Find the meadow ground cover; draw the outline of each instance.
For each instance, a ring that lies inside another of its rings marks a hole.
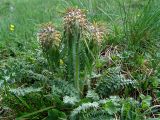
[[[38,120],[71,120],[148,120],[160,120],[160,114],[160,41],[160,0],[67,0],[1,0],[0,3],[0,119],[5,120],[14,120],[12,119],[23,120],[29,119]]]

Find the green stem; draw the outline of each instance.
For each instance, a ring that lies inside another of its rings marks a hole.
[[[50,107],[44,108],[34,112],[24,115],[18,118],[15,119],[18,120],[22,120],[23,119],[31,116],[42,112],[47,111],[50,109],[54,108],[54,106],[52,106]]]
[[[74,76],[76,87],[78,90],[79,91],[80,91],[79,80],[79,54],[78,56],[79,50],[79,43],[78,41],[77,41],[76,45],[77,43],[76,48],[75,61],[75,75]]]
[[[79,81],[80,83],[79,78],[79,72],[80,68],[79,63],[80,65],[79,56],[79,49],[80,45],[79,47],[80,37],[80,33],[79,26],[75,26],[74,43],[73,41],[73,57],[74,61],[73,59],[74,62],[73,63],[75,72],[74,70],[74,78],[75,86],[77,89],[80,95],[80,85]]]

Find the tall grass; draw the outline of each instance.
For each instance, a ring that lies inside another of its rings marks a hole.
[[[123,10],[121,12],[125,14],[122,14],[123,25],[124,27],[123,29],[125,37],[125,41],[128,42],[128,48],[132,48],[136,50],[135,51],[145,52],[146,50],[151,51],[152,46],[155,46],[157,42],[156,36],[159,34],[160,26],[160,21],[159,19],[160,15],[160,11],[159,7],[156,7],[155,1],[152,1],[150,0],[145,6],[141,8],[140,7],[138,11],[134,11],[133,13],[133,8],[130,5],[128,8],[124,5],[122,5]]]

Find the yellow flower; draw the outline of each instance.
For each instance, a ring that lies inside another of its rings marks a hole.
[[[60,59],[60,65],[63,65],[64,63],[62,59]]]
[[[10,31],[14,31],[15,29],[15,27],[12,23],[10,26]]]
[[[12,28],[16,27],[12,24],[9,26]]]

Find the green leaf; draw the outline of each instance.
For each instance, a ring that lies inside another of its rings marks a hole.
[[[142,108],[145,109],[149,107],[151,103],[152,97],[148,95],[146,96],[145,96],[142,94],[141,93],[140,97],[142,100]]]
[[[113,114],[118,112],[119,109],[118,108],[112,101],[108,101],[105,105],[104,107],[107,112],[111,115],[113,115]]]
[[[151,79],[152,86],[156,88],[157,88],[160,83],[160,79],[159,79],[155,77]]]
[[[65,113],[60,111],[56,109],[53,109],[48,111],[48,117],[44,120],[61,120],[64,119],[62,120],[66,119],[66,117]]]

